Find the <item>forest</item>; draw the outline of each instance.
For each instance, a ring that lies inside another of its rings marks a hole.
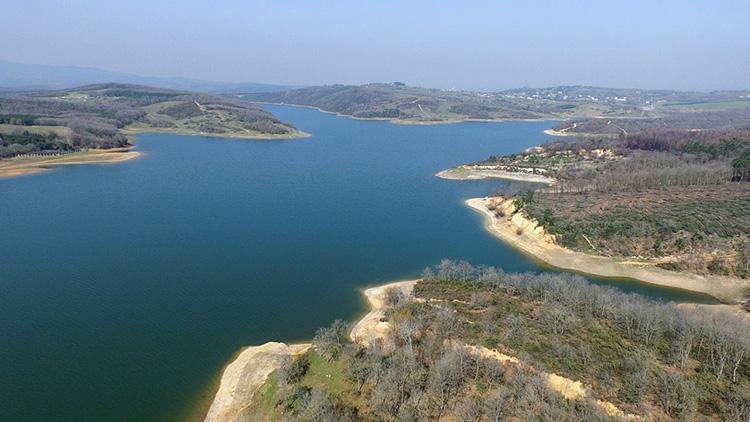
[[[347,341],[347,325],[339,320],[317,332],[312,349],[298,359],[291,360],[269,377],[245,415],[247,420],[351,421],[360,420],[410,421],[460,420],[485,421],[513,420],[608,421],[629,417],[650,420],[696,420],[747,421],[750,416],[750,327],[747,316],[703,308],[664,303],[590,283],[576,275],[545,273],[506,273],[499,269],[446,260],[425,271],[411,298],[395,290],[388,294],[385,318],[391,328],[382,340],[363,346]],[[565,397],[554,380],[568,379],[586,394]]]

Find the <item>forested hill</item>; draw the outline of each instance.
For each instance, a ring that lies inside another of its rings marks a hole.
[[[410,297],[395,289],[385,293],[381,338],[367,344],[353,344],[346,337],[346,325],[339,322],[317,331],[312,348],[271,374],[238,420],[299,421],[606,421],[638,420],[655,421],[747,421],[750,416],[750,332],[745,315],[715,309],[684,307],[649,300],[585,282],[581,277],[565,274],[508,274],[500,269],[443,261],[438,268],[427,270]]]
[[[432,89],[408,86],[397,82],[355,86],[345,85],[318,86],[277,92],[244,94],[240,97],[258,101],[313,106],[323,110],[361,118],[380,118],[401,121],[434,122],[474,119],[564,119],[594,117],[629,118],[650,118],[675,113],[682,113],[701,110],[720,110],[740,108],[750,108],[750,91],[685,92],[666,90],[615,89],[580,86],[566,86],[547,88],[525,88],[494,92],[479,92]]]
[[[244,100],[213,95],[124,84],[96,84],[68,90],[0,94],[0,159],[27,153],[41,151],[65,152],[89,148],[114,148],[126,146],[128,142],[125,134],[134,131],[161,131],[235,137],[268,138],[292,137],[300,133],[290,125],[282,122],[271,114]]]

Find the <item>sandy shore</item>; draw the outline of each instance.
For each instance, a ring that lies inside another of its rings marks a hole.
[[[725,303],[737,303],[743,299],[744,292],[750,288],[750,281],[720,276],[703,276],[694,274],[669,271],[655,267],[653,263],[619,260],[577,252],[561,247],[554,243],[553,237],[545,233],[542,227],[518,213],[514,214],[515,208],[511,200],[499,198],[499,207],[504,213],[505,217],[499,217],[486,207],[493,198],[478,198],[465,201],[467,205],[485,217],[487,230],[506,242],[528,254],[554,267],[605,277],[629,278],[652,284],[704,293],[714,297]]]
[[[384,312],[386,292],[390,289],[397,289],[407,296],[410,296],[414,287],[419,280],[407,280],[388,284],[371,288],[365,290],[364,294],[368,301],[371,310],[355,324],[350,333],[350,338],[353,342],[366,345],[378,338],[383,338],[390,328],[389,324],[382,320],[384,316]]]
[[[555,179],[542,175],[517,172],[511,172],[499,170],[481,169],[477,169],[462,165],[438,172],[436,176],[440,178],[452,180],[477,180],[491,178],[536,183],[541,183],[550,185],[554,183]]]
[[[250,405],[255,394],[272,372],[280,367],[286,359],[303,353],[309,349],[310,344],[287,345],[283,343],[269,342],[260,346],[249,347],[243,350],[236,359],[224,369],[219,388],[204,421],[235,421],[240,419],[244,410]]]
[[[116,163],[139,157],[140,153],[129,148],[102,149],[93,149],[86,151],[76,152],[54,157],[39,157],[4,159],[0,159],[0,178],[20,176],[43,172],[55,166],[87,164],[101,164]],[[123,134],[130,135],[149,133],[170,133],[183,135],[254,140],[284,140],[305,138],[312,136],[308,133],[299,131],[285,135],[245,135],[237,133],[225,134],[213,134],[171,129],[145,128],[129,128],[121,130]]]
[[[545,134],[558,137],[618,137],[620,134],[610,133],[600,133],[578,132],[571,132],[559,131],[552,129],[548,129],[543,131]]]
[[[224,370],[220,381],[220,385],[205,419],[206,422],[235,421],[242,419],[243,411],[252,403],[253,397],[272,372],[280,367],[286,359],[303,353],[311,347],[310,343],[291,345],[275,342],[270,342],[259,346],[247,347]],[[355,324],[350,334],[351,340],[363,344],[383,336],[389,328],[387,323],[381,321],[385,304],[385,293],[392,288],[399,289],[409,296],[418,279],[391,283],[367,289],[363,292],[370,306],[370,311]]]
[[[564,131],[559,131],[552,129],[547,129],[543,131],[543,132],[548,135],[555,136],[577,136],[580,134],[576,133],[568,133]]]
[[[117,148],[119,149],[99,150],[91,150],[67,154],[55,157],[42,157],[20,158],[4,160],[0,160],[0,178],[25,175],[42,172],[56,166],[68,165],[117,163],[138,157],[141,154],[128,148]]]

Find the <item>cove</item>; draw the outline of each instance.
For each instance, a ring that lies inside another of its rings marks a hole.
[[[296,107],[263,105],[281,119],[314,136],[295,141],[250,141],[157,134],[139,135],[137,149],[144,157],[118,165],[91,165],[60,168],[40,175],[0,180],[0,334],[0,420],[182,420],[190,408],[200,407],[221,369],[242,346],[274,340],[291,341],[311,338],[317,328],[337,318],[353,319],[364,309],[358,288],[391,280],[413,278],[443,257],[502,267],[507,271],[544,271],[539,263],[501,243],[484,230],[482,218],[463,204],[464,199],[487,195],[506,184],[501,181],[452,181],[435,178],[434,173],[454,165],[521,150],[550,138],[541,132],[555,125],[551,122],[466,123],[428,126],[406,126],[377,121],[360,121]],[[590,280],[664,300],[712,302],[707,296],[625,280]]]

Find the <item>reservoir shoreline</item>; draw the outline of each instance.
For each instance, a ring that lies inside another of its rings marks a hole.
[[[297,356],[304,353],[313,345],[309,342],[290,344],[270,341],[261,345],[244,347],[222,370],[219,385],[205,417],[205,422],[213,422],[238,420],[246,408],[251,405],[254,395],[262,386],[272,372],[280,368],[288,358]],[[361,344],[366,344],[374,338],[381,337],[389,325],[381,321],[385,304],[386,292],[391,289],[398,289],[408,296],[419,279],[387,283],[361,290],[362,295],[368,302],[368,311],[352,325],[349,335],[351,341]]]
[[[29,175],[43,172],[55,167],[69,165],[94,164],[111,164],[118,163],[134,159],[142,155],[140,152],[131,150],[135,147],[133,146],[125,148],[119,148],[103,150],[98,149],[71,153],[57,156],[45,157],[15,158],[17,159],[0,160],[0,179]]]
[[[374,281],[406,278],[448,256],[481,265],[492,265],[510,272],[544,271],[546,266],[487,235],[479,218],[466,210],[463,200],[490,194],[499,183],[491,180],[452,184],[432,176],[439,170],[492,155],[521,150],[538,144],[540,132],[551,124],[519,122],[412,127],[336,118],[306,108],[267,106],[278,117],[314,134],[315,142],[231,142],[204,137],[157,134],[138,135],[135,150],[145,157],[117,167],[77,166],[0,182],[8,227],[0,246],[8,259],[4,268],[3,331],[8,336],[2,351],[8,358],[0,369],[17,380],[18,388],[1,397],[3,419],[113,420],[124,416],[139,420],[202,420],[219,386],[221,371],[242,346],[274,339],[296,343],[311,338],[316,329],[338,318],[356,321],[365,309],[357,289]],[[657,287],[602,280],[626,290],[665,300],[706,302],[707,296]],[[31,333],[38,342],[25,341]]]
[[[90,164],[110,164],[123,162],[140,157],[140,152],[134,151],[135,145],[131,145],[123,148],[101,149],[92,149],[53,156],[41,156],[37,157],[4,159],[0,160],[0,179],[37,174],[58,166]],[[299,130],[292,134],[278,135],[246,135],[234,133],[213,134],[184,130],[149,128],[125,128],[120,131],[129,137],[131,143],[135,143],[138,139],[131,137],[135,135],[157,133],[241,140],[257,140],[280,141],[310,138],[311,134]]]
[[[451,180],[470,180],[497,179],[551,185],[555,183],[555,179],[545,176],[537,174],[532,174],[499,170],[479,169],[475,169],[465,165],[462,165],[438,172],[435,176],[442,179]]]
[[[484,217],[486,230],[504,242],[529,255],[553,267],[602,277],[625,278],[634,279],[645,283],[691,291],[709,295],[726,304],[739,304],[744,298],[744,292],[750,288],[750,281],[720,276],[711,276],[707,277],[691,273],[675,272],[657,268],[652,263],[618,260],[607,257],[591,255],[570,250],[557,245],[552,237],[533,221],[516,212],[512,200],[501,198],[500,207],[507,218],[499,218],[487,206],[493,198],[473,198],[465,201],[466,205]]]
[[[213,138],[230,139],[261,140],[267,140],[271,141],[278,140],[289,140],[309,138],[312,134],[299,130],[293,133],[277,135],[269,134],[243,134],[234,132],[226,133],[212,133],[170,128],[150,128],[152,127],[138,128],[131,127],[120,130],[127,135],[136,135],[153,133],[156,134],[160,133],[190,136],[196,136]]]

